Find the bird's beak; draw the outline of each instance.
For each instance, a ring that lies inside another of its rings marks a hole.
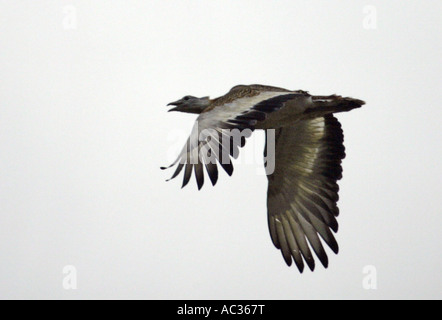
[[[180,109],[177,105],[177,107],[172,108],[168,110],[168,112],[175,111],[180,111]]]
[[[172,106],[176,106],[175,107],[168,110],[168,112],[175,111],[180,111],[180,106],[182,102],[181,100],[176,100],[178,101],[171,102],[167,104],[167,106],[174,105]]]

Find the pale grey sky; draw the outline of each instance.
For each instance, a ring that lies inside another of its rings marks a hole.
[[[441,189],[441,84],[441,1],[111,1],[75,1],[0,1],[0,261],[0,298],[87,299],[341,299],[442,298]],[[184,143],[195,119],[193,115],[166,112],[166,104],[187,94],[221,96],[234,85],[256,83],[307,90],[314,94],[338,94],[366,100],[364,108],[337,115],[344,129],[347,158],[343,160],[344,176],[340,182],[339,255],[329,252],[330,266],[300,275],[295,267],[288,268],[269,238],[266,213],[266,181],[261,162],[264,135],[260,132],[247,144],[231,178],[222,173],[215,188],[207,184],[198,192],[194,180],[183,190],[179,180],[164,182],[172,173],[158,168],[169,163]],[[65,289],[63,267],[71,265],[76,269],[77,289]],[[363,287],[366,265],[376,269],[377,290]]]

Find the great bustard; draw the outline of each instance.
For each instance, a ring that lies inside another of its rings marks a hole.
[[[338,253],[338,245],[331,231],[337,232],[338,226],[336,219],[339,213],[337,205],[339,188],[337,182],[342,176],[341,160],[345,157],[342,127],[332,113],[348,111],[360,107],[365,103],[361,100],[334,95],[326,96],[313,96],[302,90],[294,91],[265,85],[239,85],[232,88],[226,95],[213,99],[207,97],[199,98],[188,96],[168,104],[176,107],[168,110],[199,114],[187,142],[177,159],[167,168],[178,165],[171,179],[175,178],[184,169],[183,187],[189,182],[193,170],[199,190],[204,182],[204,166],[213,185],[217,182],[218,176],[217,162],[231,176],[233,169],[230,156],[235,158],[238,154],[238,149],[244,145],[246,139],[254,129],[266,129],[266,145],[270,142],[274,143],[274,163],[270,165],[269,155],[265,154],[268,170],[268,188],[267,199],[268,221],[271,238],[275,246],[280,249],[286,263],[290,266],[293,258],[300,272],[304,269],[304,260],[313,272],[315,265],[310,246],[315,252],[324,267],[328,267],[328,259],[319,236],[326,242],[333,252]]]

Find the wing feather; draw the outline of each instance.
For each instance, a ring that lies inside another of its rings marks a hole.
[[[275,138],[275,165],[274,172],[268,176],[269,183],[268,190],[268,204],[269,226],[271,237],[275,246],[281,250],[285,261],[289,266],[294,261],[300,271],[304,268],[304,260],[312,271],[315,266],[314,260],[310,247],[324,267],[328,267],[328,258],[322,242],[323,240],[336,254],[339,250],[338,244],[333,233],[338,231],[338,224],[336,218],[339,213],[337,205],[339,187],[336,182],[342,177],[341,161],[345,156],[342,130],[340,124],[332,114],[317,118],[302,120],[291,126],[279,129]]]

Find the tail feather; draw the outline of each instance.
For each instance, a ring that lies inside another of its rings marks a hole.
[[[366,103],[361,100],[349,97],[345,97],[334,95],[329,96],[312,96],[313,107],[306,110],[306,114],[316,116],[339,112],[344,112],[349,111],[356,108],[359,108]]]

